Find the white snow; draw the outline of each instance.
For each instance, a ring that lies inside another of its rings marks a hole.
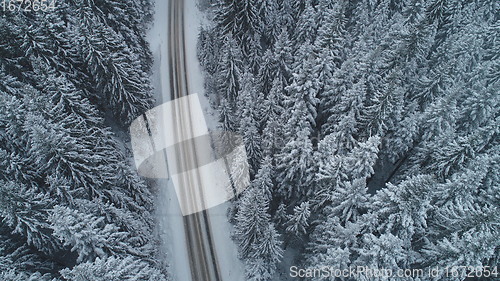
[[[201,25],[210,24],[202,12],[200,12],[196,6],[196,0],[188,0],[184,1],[185,15],[185,27],[186,55],[187,55],[186,59],[188,70],[188,78],[187,76],[188,84],[191,86],[189,94],[198,93],[204,111],[206,116],[205,117],[209,129],[213,130],[217,129],[218,121],[218,114],[216,110],[210,106],[210,104],[205,94],[203,73],[197,57],[197,45],[199,29]]]
[[[205,118],[209,129],[216,129],[218,122],[218,116],[215,110],[211,107],[209,102],[205,95],[204,89],[203,74],[201,67],[197,58],[197,51],[196,49],[200,25],[206,23],[205,16],[197,9],[195,0],[185,1],[185,29],[186,49],[188,73],[188,82],[193,92],[199,93],[200,102],[205,113]],[[238,257],[238,252],[237,247],[231,238],[232,226],[228,221],[227,212],[230,203],[227,202],[218,206],[208,209],[212,233],[223,280],[228,281],[236,281],[245,280],[244,275],[244,266]]]
[[[174,188],[170,180],[164,179],[159,179],[153,182],[158,189],[157,212],[157,219],[159,223],[159,231],[163,249],[161,252],[167,254],[164,258],[168,260],[169,266],[169,273],[172,280],[181,281],[191,281],[191,275],[189,267],[189,262],[183,225],[183,220],[181,211]],[[155,12],[153,25],[148,34],[148,39],[154,60],[151,79],[154,90],[154,95],[157,101],[157,106],[163,102],[163,97],[170,97],[168,81],[168,65],[162,60],[168,58],[168,1],[162,0],[155,0],[154,6]]]
[[[162,243],[170,265],[170,273],[173,280],[180,281],[191,281],[191,277],[185,239],[183,219],[176,193],[171,181],[166,179],[160,179],[154,182],[159,189],[158,208],[157,212]],[[216,129],[218,123],[217,113],[210,105],[204,93],[203,75],[196,54],[197,36],[200,25],[206,22],[202,13],[197,9],[195,0],[185,1],[185,24],[186,58],[188,73],[188,82],[191,88],[188,94],[197,93],[204,113],[206,122],[209,129]],[[208,209],[209,219],[222,279],[226,281],[237,281],[244,280],[244,264],[239,260],[237,248],[231,237],[232,228],[226,216],[229,202]],[[148,35],[148,39],[154,58],[154,63],[151,77],[157,101],[161,103],[167,100],[170,95],[170,88],[168,84],[168,66],[162,59],[168,57],[168,1],[162,0],[155,0],[155,9],[154,24]]]

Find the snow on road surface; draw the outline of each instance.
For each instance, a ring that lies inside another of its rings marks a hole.
[[[159,197],[157,203],[158,208],[159,229],[165,253],[170,265],[170,273],[173,280],[180,281],[191,281],[191,276],[182,215],[177,196],[171,181],[167,179],[159,179],[154,182],[159,189]],[[217,123],[217,112],[213,110],[204,94],[203,81],[203,75],[196,54],[197,36],[200,25],[203,21],[203,14],[197,9],[195,0],[186,0],[184,5],[185,20],[186,60],[188,72],[187,78],[191,93],[198,93],[207,123],[208,129],[216,129]],[[148,39],[154,58],[154,63],[152,71],[152,82],[158,105],[170,97],[170,91],[168,67],[166,61],[168,57],[168,0],[156,0],[154,22],[148,35]],[[244,280],[244,265],[238,258],[237,248],[231,238],[232,227],[229,223],[226,214],[230,203],[227,202],[218,206],[208,209],[213,240],[215,247],[223,281],[237,281]]]
[[[204,15],[197,9],[195,0],[187,0],[185,3],[185,27],[187,66],[189,71],[188,78],[188,82],[193,92],[199,93],[200,102],[205,113],[205,117],[209,129],[216,129],[218,122],[218,116],[214,109],[210,106],[209,102],[205,95],[204,90],[203,73],[197,57],[197,53],[196,49],[200,25],[205,22]],[[230,203],[227,202],[218,206],[208,209],[213,237],[221,270],[222,277],[224,281],[244,281],[244,266],[238,257],[238,251],[236,246],[231,238],[232,226],[228,221],[227,213]]]

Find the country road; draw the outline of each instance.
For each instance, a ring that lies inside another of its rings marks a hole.
[[[222,281],[218,262],[213,241],[208,214],[206,210],[200,212],[184,216],[183,221],[192,281]],[[188,73],[186,64],[184,30],[184,0],[169,0],[169,24],[168,28],[169,32],[168,45],[169,55],[168,59],[170,92],[170,99],[173,100],[186,96],[190,93],[187,77]],[[180,110],[191,110],[189,105],[185,107],[174,109],[175,128],[173,134],[179,141],[184,140],[193,135],[192,128],[192,123],[196,122],[190,118],[190,112],[180,112]],[[175,150],[175,156],[178,170],[187,170],[191,167],[197,167],[197,162],[196,149],[191,141],[187,143],[192,145],[187,145],[183,146],[181,151]],[[197,172],[193,178],[191,173],[190,173],[180,177],[181,191],[192,190],[187,187],[202,186],[202,178]],[[185,205],[196,204],[196,202],[204,202],[203,193],[201,190],[197,192],[187,192],[190,194],[181,194],[178,198],[189,202],[183,202]]]
[[[218,114],[204,94],[203,73],[197,57],[197,36],[200,26],[204,24],[203,14],[197,8],[195,0],[155,0],[155,13],[153,26],[149,32],[148,39],[154,59],[151,78],[157,105],[146,112],[132,124],[130,130],[136,167],[141,175],[155,180],[149,184],[158,191],[157,209],[158,226],[161,242],[160,251],[168,265],[167,270],[174,281],[237,281],[244,280],[244,264],[238,257],[237,245],[231,240],[232,226],[228,220],[227,213],[231,204],[229,200],[247,187],[249,180],[247,159],[244,145],[240,137],[233,133],[218,131]],[[226,141],[231,139],[228,144],[220,142],[222,134]]]

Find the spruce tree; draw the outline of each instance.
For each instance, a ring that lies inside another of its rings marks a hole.
[[[269,226],[270,216],[268,212],[269,207],[268,202],[263,191],[252,186],[245,193],[241,198],[239,208],[235,218],[236,222],[235,227],[235,237],[238,242],[241,256],[245,258],[253,256],[255,251],[255,248],[259,246],[262,241],[261,239]]]
[[[309,225],[308,221],[311,214],[309,206],[309,202],[303,202],[299,205],[294,207],[293,214],[289,214],[288,221],[286,231],[300,237],[302,235],[307,233],[307,229]]]
[[[248,157],[252,176],[256,173],[262,156],[261,149],[261,139],[259,133],[259,122],[257,118],[256,105],[252,102],[257,98],[257,94],[255,86],[255,80],[252,74],[248,70],[242,75],[241,84],[241,90],[238,97],[238,103],[244,105],[240,107],[239,116],[239,133],[243,138]]]
[[[147,263],[129,256],[124,258],[115,257],[103,258],[97,258],[93,261],[85,262],[78,265],[71,269],[65,269],[61,271],[62,275],[65,280],[84,281],[88,281],[92,280],[99,281],[139,280],[161,281],[168,280],[159,270],[152,267]]]
[[[227,36],[224,40],[221,52],[221,61],[219,65],[219,70],[217,78],[218,90],[222,93],[222,97],[226,98],[230,105],[234,105],[240,89],[240,81],[243,70],[242,69],[242,65],[243,61],[241,51],[236,42],[232,36]]]

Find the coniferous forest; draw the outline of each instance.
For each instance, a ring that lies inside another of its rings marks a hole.
[[[205,93],[218,114],[220,130],[234,132],[243,137],[250,171],[250,185],[230,203],[227,218],[232,226],[232,237],[248,281],[317,280],[454,280],[493,280],[499,276],[500,242],[500,3],[494,0],[195,0],[207,20],[199,29],[196,53],[203,70]],[[156,11],[152,0],[57,0],[57,10],[33,13],[0,9],[0,281],[45,281],[172,280],[171,269],[165,254],[155,212],[158,193],[133,167],[128,128],[131,122],[155,105],[151,80],[153,58],[146,35]],[[414,275],[401,278],[361,274],[337,277],[322,275],[293,276],[292,268],[349,270],[360,267],[371,269],[437,271],[436,276]]]
[[[130,152],[123,143],[130,121],[150,108],[153,100],[149,81],[152,58],[144,36],[152,16],[152,6],[149,0],[87,0],[81,1],[56,1],[57,9],[47,12],[2,11],[0,17],[0,280],[12,281],[41,280],[166,280],[167,267],[156,258],[158,249],[153,218],[153,195],[129,162]]]
[[[500,34],[498,1],[424,0],[335,1],[325,0],[241,0],[216,0],[201,5],[211,23],[199,32],[198,55],[205,72],[205,87],[212,102],[219,109],[221,129],[237,132],[244,137],[252,178],[250,187],[233,202],[229,217],[234,226],[233,236],[245,265],[248,280],[288,280],[290,266],[318,268],[325,266],[338,269],[360,266],[393,270],[442,268],[441,274],[433,280],[463,280],[465,271],[454,277],[443,273],[444,267],[465,266],[492,269],[499,264],[500,250],[499,122]],[[413,280],[358,276],[347,280]],[[334,277],[308,276],[303,280],[342,280]],[[431,280],[425,276],[415,280]]]

